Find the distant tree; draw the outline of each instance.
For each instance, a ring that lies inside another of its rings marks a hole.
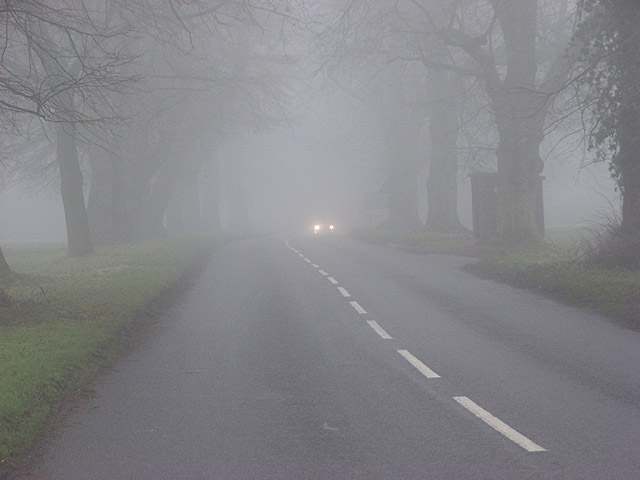
[[[97,241],[104,242],[166,234],[165,227],[172,232],[193,232],[202,230],[201,198],[203,185],[212,188],[216,181],[201,182],[203,168],[209,177],[218,171],[215,165],[208,168],[210,163],[216,162],[215,148],[230,131],[261,129],[280,111],[281,76],[277,72],[286,62],[285,56],[268,52],[265,39],[273,36],[267,27],[282,15],[266,1],[244,1],[215,4],[160,2],[114,2],[114,17],[127,20],[135,38],[125,48],[137,61],[129,65],[139,77],[134,93],[114,106],[128,120],[112,130],[113,134],[102,148],[93,148],[89,156],[91,175],[88,210],[92,234]],[[217,205],[206,204],[207,220],[217,225]],[[217,192],[205,195],[208,202],[217,201]]]
[[[620,228],[621,233],[640,239],[640,134],[640,48],[640,9],[637,0],[581,0],[579,5],[581,20],[574,40],[581,48],[581,60],[586,69],[580,80],[586,89],[587,105],[591,114],[589,148],[596,153],[598,159],[609,162],[611,173],[616,182],[622,197],[622,216]]]
[[[539,15],[543,2],[536,0],[483,0],[470,2],[451,2],[449,20],[436,28],[444,42],[467,56],[472,62],[441,62],[434,66],[480,79],[490,103],[499,139],[496,152],[498,168],[498,235],[505,240],[536,241],[541,237],[536,222],[536,197],[541,179],[540,175],[544,166],[539,149],[545,135],[546,118],[555,98],[565,85],[570,71],[570,59],[563,46],[557,46],[551,57],[537,55]],[[559,4],[556,16],[558,25],[566,25],[570,12],[566,1]],[[480,11],[488,11],[490,15],[478,16]],[[539,63],[541,59],[545,61],[543,73]],[[475,21],[475,27],[466,24]]]
[[[427,123],[429,128],[413,139],[431,147],[428,154],[421,153],[420,168],[428,167],[427,191],[428,211],[426,226],[428,230],[446,232],[460,232],[465,230],[459,219],[457,194],[459,165],[459,141],[463,112],[463,100],[467,86],[465,80],[473,69],[463,68],[455,62],[461,58],[451,52],[456,49],[444,41],[443,29],[450,24],[450,16],[460,2],[436,0],[409,0],[392,2],[338,1],[332,3],[335,14],[319,37],[323,45],[323,53],[330,58],[323,61],[325,66],[343,65],[347,78],[357,78],[352,72],[357,69],[362,69],[365,81],[350,89],[361,95],[384,72],[394,71],[401,84],[410,86],[411,93],[404,101],[414,100],[414,110],[422,110],[417,127],[422,130]],[[414,73],[421,67],[421,74]],[[419,117],[411,117],[414,121]]]
[[[385,183],[383,187],[389,198],[389,215],[381,226],[387,229],[405,231],[419,230],[423,228],[419,215],[418,190],[418,179],[422,164],[419,153],[425,115],[425,109],[423,104],[413,102],[405,97],[400,84],[391,84],[370,93],[367,100],[369,109],[374,113],[379,129],[379,134],[384,141],[385,175]]]
[[[428,70],[428,80],[427,85],[428,93],[429,136],[431,148],[429,173],[427,181],[428,214],[426,222],[426,230],[449,233],[458,233],[466,231],[459,219],[458,212],[458,174],[459,170],[458,151],[458,139],[460,132],[460,113],[465,81],[455,73],[431,66]],[[436,46],[434,56],[446,56],[446,48]]]
[[[388,216],[381,226],[385,228],[408,231],[423,229],[419,214],[418,187],[419,174],[423,167],[423,159],[419,158],[425,118],[427,113],[424,100],[425,96],[416,85],[424,81],[424,71],[408,70],[405,62],[397,61],[399,29],[407,30],[399,21],[394,8],[395,3],[385,2],[379,4],[363,1],[344,2],[340,0],[323,5],[324,11],[314,13],[319,18],[320,32],[315,38],[315,53],[328,80],[327,87],[333,90],[337,87],[350,96],[358,100],[375,129],[377,136],[382,140],[384,163],[382,167],[383,179],[381,190],[388,198]]]
[[[87,219],[83,190],[83,177],[78,156],[78,125],[96,125],[114,119],[104,101],[105,92],[119,91],[129,79],[120,75],[121,67],[129,61],[118,48],[113,49],[113,39],[123,32],[104,30],[106,10],[75,0],[56,2],[44,0],[33,0],[28,2],[4,2],[0,9],[0,25],[4,34],[2,41],[3,60],[0,69],[0,90],[3,94],[0,109],[3,117],[19,115],[36,117],[44,121],[56,140],[56,155],[59,169],[60,187],[65,215],[70,256],[91,254],[93,250]]]

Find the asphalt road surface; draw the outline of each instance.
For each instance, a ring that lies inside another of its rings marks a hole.
[[[460,268],[471,259],[436,255],[419,255],[392,248],[362,245],[344,237],[266,238],[236,242],[220,248],[193,289],[155,325],[139,346],[96,384],[94,397],[69,417],[27,479],[495,479],[640,479],[640,336],[584,310],[563,306],[538,295],[475,277]]]

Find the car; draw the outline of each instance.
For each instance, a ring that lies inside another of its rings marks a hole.
[[[335,232],[335,225],[332,223],[316,223],[313,227],[313,231],[314,235],[333,233]]]

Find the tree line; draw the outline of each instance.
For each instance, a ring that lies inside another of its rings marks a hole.
[[[385,147],[384,188],[389,194],[388,228],[462,232],[457,210],[457,184],[462,152],[497,172],[498,238],[507,241],[539,242],[535,205],[544,165],[540,152],[541,142],[570,125],[582,125],[579,134],[586,150],[609,165],[622,197],[621,234],[640,239],[640,180],[638,127],[640,14],[634,0],[348,0],[281,2],[254,0],[177,2],[162,0],[92,2],[88,0],[3,0],[0,4],[0,128],[2,147],[0,166],[4,179],[33,176],[58,180],[64,209],[70,255],[91,255],[95,244],[198,229],[220,230],[216,147],[241,131],[255,131],[279,124],[287,117],[288,90],[296,62],[282,45],[309,42],[315,71],[324,74],[328,86],[358,99],[373,120]],[[424,226],[419,218],[417,177],[426,163],[430,164],[427,182],[428,218]],[[201,176],[208,176],[208,191],[202,191]],[[0,249],[0,269],[9,271]]]
[[[201,212],[198,185],[199,175],[216,176],[216,146],[225,138],[243,130],[255,131],[283,120],[285,113],[286,95],[282,72],[290,63],[276,36],[267,33],[280,31],[292,20],[285,10],[267,0],[182,2],[159,0],[93,2],[88,0],[5,0],[0,3],[1,50],[0,75],[0,115],[3,143],[1,166],[4,178],[43,177],[59,181],[66,222],[69,255],[91,255],[95,244],[163,234],[166,227],[181,230],[206,222],[212,231],[220,229],[215,192],[205,192],[208,204],[205,215]],[[3,260],[0,267],[9,269]]]
[[[383,226],[408,230],[460,231],[461,227],[457,214],[456,191],[461,151],[470,152],[471,163],[497,173],[497,239],[509,242],[538,242],[543,234],[537,224],[536,202],[544,166],[540,151],[542,142],[551,137],[579,136],[585,151],[610,165],[622,198],[621,233],[638,238],[638,187],[637,92],[638,64],[636,44],[640,30],[640,13],[633,0],[477,0],[337,1],[325,5],[324,18],[317,30],[318,48],[329,82],[353,96],[378,119],[380,132],[386,146],[385,189],[389,194],[390,217]],[[428,216],[424,227],[418,218],[417,177],[426,163],[430,167],[427,182]],[[415,136],[423,135],[430,150],[428,155],[417,154]]]

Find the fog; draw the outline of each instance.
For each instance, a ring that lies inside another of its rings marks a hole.
[[[383,3],[315,2],[268,3],[234,2],[220,12],[196,5],[177,12],[160,3],[134,8],[114,3],[114,12],[95,5],[83,12],[70,0],[68,23],[46,25],[52,39],[70,31],[87,44],[100,41],[99,34],[124,22],[137,33],[136,41],[118,46],[118,38],[103,44],[104,58],[96,60],[95,81],[77,89],[69,101],[61,93],[76,74],[66,69],[59,84],[46,87],[51,99],[34,107],[31,93],[52,68],[43,56],[27,61],[23,55],[34,49],[8,17],[7,55],[12,58],[3,71],[4,78],[23,80],[25,91],[3,89],[11,106],[4,113],[2,168],[4,182],[0,197],[0,243],[67,240],[84,227],[68,225],[74,196],[83,195],[93,244],[159,235],[232,233],[305,234],[318,222],[333,222],[343,234],[360,227],[378,227],[399,230],[456,231],[456,224],[473,229],[470,172],[497,172],[500,179],[524,170],[530,178],[543,177],[544,217],[546,225],[584,225],[619,213],[619,193],[606,161],[599,161],[589,147],[589,132],[574,78],[574,66],[558,70],[562,88],[545,90],[557,58],[566,57],[576,8],[572,2],[539,2],[538,29],[554,37],[537,38],[534,74],[520,83],[531,83],[545,97],[541,102],[522,91],[511,100],[508,123],[485,76],[465,49],[428,29],[421,41],[414,36],[428,23],[408,1],[395,11]],[[525,62],[513,66],[503,49],[516,48],[480,9],[465,19],[471,32],[495,27],[494,67],[502,86]],[[82,188],[66,192],[66,206],[60,198],[62,164],[75,156],[82,175]],[[49,52],[71,65],[82,54],[63,42]],[[499,186],[498,205],[531,204],[528,191],[512,198]],[[454,208],[448,219],[437,221],[434,197]],[[500,205],[498,215],[521,215],[520,229],[532,221],[527,209],[511,214]],[[426,2],[435,22],[446,12],[435,2]],[[41,7],[58,16],[66,12],[44,2]],[[89,17],[107,20],[89,28]],[[146,14],[155,14],[157,23],[145,21]],[[39,22],[36,10],[28,21]],[[538,123],[519,120],[535,116]],[[410,35],[400,25],[414,29]]]

